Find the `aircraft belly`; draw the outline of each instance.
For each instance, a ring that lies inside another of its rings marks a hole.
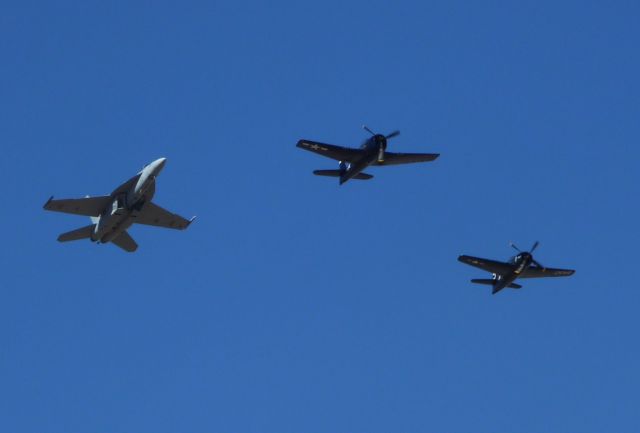
[[[105,224],[104,223],[95,237],[102,243],[108,243],[130,227],[133,223],[133,219],[129,213],[122,215],[115,214],[109,217]]]
[[[373,153],[369,155],[366,155],[361,159],[352,163],[350,167],[346,172],[341,178],[341,184],[351,179],[360,173],[370,165],[377,160],[377,153]]]

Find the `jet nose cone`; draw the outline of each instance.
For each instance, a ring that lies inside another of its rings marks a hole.
[[[165,164],[166,164],[166,158],[160,158],[156,160],[149,164],[148,168],[150,172],[154,175],[158,175],[162,170],[163,169]]]

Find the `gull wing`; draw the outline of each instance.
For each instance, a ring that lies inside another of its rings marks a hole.
[[[507,263],[492,260],[470,256],[462,255],[457,258],[461,262],[481,269],[486,271],[500,275],[505,275],[512,271],[512,266]]]
[[[46,210],[54,211],[73,214],[96,217],[100,215],[105,208],[109,205],[112,200],[112,196],[99,196],[97,197],[90,197],[78,199],[66,199],[54,200],[52,196],[45,204],[43,207]]]
[[[434,160],[439,157],[439,154],[415,153],[402,153],[384,152],[384,162],[376,162],[372,165],[398,165],[403,164],[425,162],[429,162]]]
[[[546,268],[542,268],[535,266],[530,266],[521,273],[519,277],[522,278],[532,278],[555,277],[559,277],[570,276],[574,274],[576,270],[562,269]]]
[[[172,213],[157,205],[151,202],[145,205],[140,213],[136,217],[134,221],[135,223],[182,230],[187,228],[191,223],[195,217],[190,220],[188,220],[179,215]]]
[[[362,156],[363,152],[362,150],[333,145],[317,142],[306,140],[301,140],[297,143],[297,147],[307,150],[332,159],[340,161],[352,162],[358,159]]]

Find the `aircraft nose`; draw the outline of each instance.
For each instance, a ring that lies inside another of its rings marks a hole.
[[[166,162],[167,159],[163,157],[164,158],[160,158],[155,161],[154,160],[154,164],[158,170],[160,170],[165,167],[163,166],[167,163]]]
[[[166,158],[159,158],[151,163],[149,166],[150,166],[151,170],[154,174],[155,175],[159,174],[162,169],[163,169],[165,164],[166,164]]]

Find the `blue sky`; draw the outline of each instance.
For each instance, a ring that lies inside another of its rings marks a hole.
[[[19,2],[5,2],[0,19],[0,129],[4,235],[2,300],[0,307],[0,417],[4,430],[14,432],[413,432],[637,432],[640,427],[637,270],[640,113],[638,2],[347,2]],[[87,224],[81,217],[43,212],[46,198],[106,194],[155,158],[169,158],[158,183],[156,203],[198,220],[185,233],[137,226],[129,231],[141,246],[135,254],[87,242],[58,244],[57,234]],[[379,132],[402,131],[390,144],[391,151],[441,152],[441,158],[430,164],[372,169],[373,181],[347,183],[311,176],[312,169],[336,167],[334,162],[294,148],[300,137],[355,147],[366,137],[362,123]],[[573,278],[525,281],[523,290],[490,295],[489,288],[468,283],[486,274],[455,261],[460,253],[507,259],[510,240],[525,248],[540,240],[536,258],[544,265],[577,269]]]

